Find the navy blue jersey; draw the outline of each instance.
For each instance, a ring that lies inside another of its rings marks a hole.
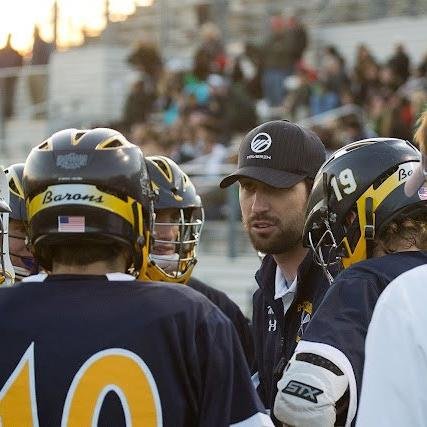
[[[225,293],[206,284],[195,278],[191,277],[187,284],[187,285],[201,293],[205,296],[223,312],[232,322],[237,332],[249,366],[252,369],[254,362],[254,350],[252,334],[248,319],[243,314],[237,304],[232,301]]]
[[[28,282],[0,290],[0,416],[3,427],[14,427],[22,425],[59,426],[90,426],[225,426],[242,422],[242,427],[256,418],[263,418],[263,409],[250,380],[249,371],[236,333],[230,321],[206,298],[186,286],[132,281],[110,281],[104,276],[55,275],[42,282]]]
[[[346,373],[349,378],[350,399],[347,420],[348,425],[352,420],[354,424],[358,398],[360,394],[364,362],[365,338],[375,305],[380,295],[388,284],[395,278],[404,272],[420,265],[427,263],[427,252],[416,252],[402,252],[371,259],[355,264],[338,275],[310,323],[298,348],[300,351],[317,353],[332,360],[336,364]]]

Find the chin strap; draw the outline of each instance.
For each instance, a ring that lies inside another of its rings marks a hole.
[[[373,254],[374,247],[375,229],[375,224],[373,206],[373,197],[367,197],[365,203],[365,214],[366,224],[364,228],[364,235],[366,242],[367,258],[371,258]]]
[[[179,260],[180,258],[178,253],[175,253],[166,255],[155,254],[151,254],[150,256],[150,260],[155,261],[153,262],[168,273],[173,273],[178,270],[179,264]]]

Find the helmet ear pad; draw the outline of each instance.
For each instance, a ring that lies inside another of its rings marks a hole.
[[[10,218],[21,221],[27,221],[26,214],[24,196],[22,181],[24,166],[26,165],[23,163],[17,163],[9,166],[5,169],[5,173],[8,181],[10,200],[9,201],[9,205],[11,209]]]

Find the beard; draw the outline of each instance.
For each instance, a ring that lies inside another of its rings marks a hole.
[[[248,221],[243,224],[248,233],[251,243],[256,250],[266,254],[281,254],[291,251],[301,244],[304,224],[304,212],[294,212],[292,217],[288,216],[285,221],[281,221],[277,218],[268,217],[264,215],[260,216],[254,215]],[[254,221],[261,221],[264,220],[268,221],[276,226],[277,230],[276,232],[265,236],[260,235],[252,229],[251,224]]]

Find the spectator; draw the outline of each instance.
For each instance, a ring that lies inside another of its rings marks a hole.
[[[17,75],[9,75],[1,79],[0,82],[2,87],[0,87],[1,91],[3,117],[10,118],[13,114],[13,107],[15,96],[15,87],[17,79]],[[11,33],[7,37],[7,41],[5,47],[0,50],[0,68],[21,67],[23,62],[23,56],[11,46]]]
[[[152,109],[153,103],[153,97],[151,93],[147,92],[145,84],[143,80],[137,80],[132,87],[130,92],[127,97],[125,104],[123,115],[123,121],[126,127],[129,129],[135,124],[139,123],[143,123],[147,118]]]
[[[399,85],[400,85],[406,82],[410,74],[410,59],[402,43],[398,43],[395,48],[395,51],[393,55],[388,61],[388,66],[390,67],[393,74],[396,78]]]
[[[229,89],[229,96],[227,104],[226,103],[228,122],[228,126],[231,133],[247,132],[256,125],[257,117],[255,103],[247,85],[244,80],[243,75],[239,75],[236,68],[237,64],[236,63],[232,75],[232,80]]]
[[[32,54],[30,64],[35,66],[42,65],[46,65],[49,63],[50,57],[55,48],[53,43],[46,42],[40,35],[38,26],[34,26]],[[46,70],[41,72],[36,72],[29,75],[29,86],[31,99],[34,106],[45,102],[47,98],[47,93],[48,75]],[[43,113],[37,112],[35,117],[43,117]]]
[[[412,129],[411,127],[414,120],[413,113],[409,101],[406,97],[402,97],[395,93],[388,101],[387,106],[383,113],[382,127],[380,131],[380,135],[385,136],[398,138],[407,140],[411,140],[412,136]]]
[[[319,73],[321,78],[325,80],[330,88],[335,92],[339,93],[343,90],[349,86],[349,79],[346,72],[345,65],[345,60],[338,51],[335,46],[330,45],[325,47],[322,57]]]
[[[356,58],[352,81],[352,89],[355,95],[356,102],[361,105],[364,105],[370,94],[378,88],[379,84],[379,67],[375,59],[366,45],[360,44],[357,49]]]
[[[263,46],[264,66],[262,78],[263,92],[263,96],[271,107],[278,106],[284,101],[285,93],[284,80],[293,73],[294,58],[293,53],[292,38],[286,24],[285,18],[279,15],[271,16],[270,23],[271,32]]]
[[[222,73],[224,72],[227,61],[223,43],[221,39],[221,34],[219,29],[213,22],[207,22],[200,27],[201,38],[201,43],[196,52],[196,56],[203,55],[206,59],[208,67],[209,73]]]
[[[308,38],[306,29],[302,22],[295,16],[291,16],[288,20],[287,25],[287,30],[288,36],[290,40],[291,50],[291,61],[293,66],[299,62],[302,58],[304,52],[308,44]]]
[[[159,52],[155,45],[149,42],[141,41],[137,45],[131,53],[128,58],[128,62],[141,72],[147,74],[151,77],[153,81],[156,81],[160,75],[162,71],[162,60]]]
[[[316,74],[312,69],[308,68],[301,63],[296,68],[296,73],[293,79],[287,79],[287,86],[289,91],[284,104],[286,114],[290,115],[293,121],[304,118],[310,115],[310,98],[312,91],[312,87],[317,78]]]

